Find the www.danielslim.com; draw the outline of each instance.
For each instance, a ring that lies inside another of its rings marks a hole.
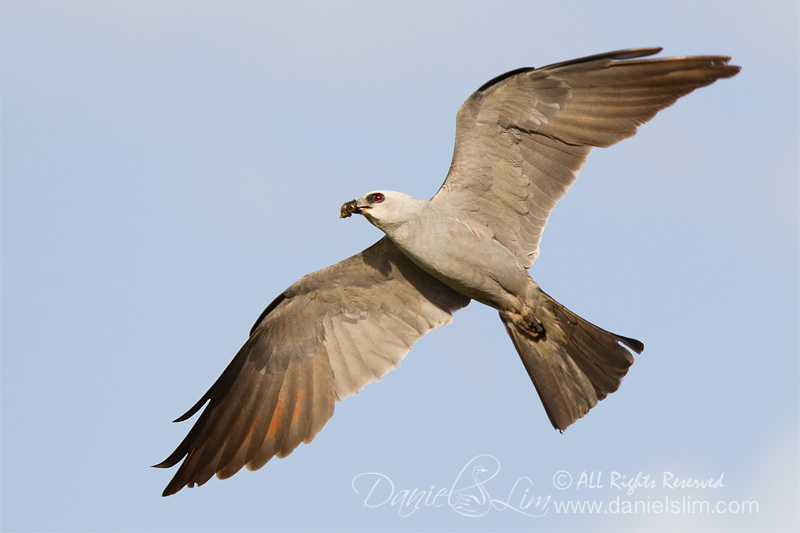
[[[693,499],[689,496],[675,497],[667,497],[659,499],[652,498],[633,500],[618,497],[608,501],[602,500],[552,500],[552,509],[557,514],[759,514],[759,501],[754,501],[722,500],[714,501]]]

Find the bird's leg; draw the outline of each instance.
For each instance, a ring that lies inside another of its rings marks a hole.
[[[526,306],[523,308],[522,319],[526,327],[526,331],[530,332],[535,339],[545,334],[544,326],[541,321],[534,313],[532,308]]]
[[[541,321],[536,315],[533,309],[523,303],[518,312],[510,311],[502,311],[506,316],[523,331],[535,340],[543,338],[545,334],[545,329]]]
[[[524,306],[521,314],[519,315],[525,332],[535,339],[538,339],[544,336],[545,330],[541,321],[535,314],[532,308]]]

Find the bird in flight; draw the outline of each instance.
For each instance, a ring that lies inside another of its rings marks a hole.
[[[226,479],[244,467],[257,471],[273,457],[287,457],[301,442],[309,443],[333,415],[335,402],[354,394],[396,367],[421,336],[452,321],[453,313],[474,300],[496,309],[537,391],[552,425],[562,432],[619,386],[643,343],[601,329],[566,309],[541,289],[527,273],[538,255],[541,236],[551,211],[568,190],[593,147],[607,147],[636,134],[638,127],[691,91],[740,72],[725,56],[648,58],[661,48],[642,48],[605,53],[536,68],[520,68],[491,79],[468,98],[458,111],[454,154],[447,178],[437,193],[427,201],[389,190],[374,191],[342,205],[341,217],[360,214],[386,234],[378,242],[350,258],[301,278],[269,304],[250,331],[250,336],[220,377],[190,410],[175,421],[184,421],[206,407],[176,451],[156,467],[169,468],[183,461],[162,495],[169,496],[185,486],[202,485],[213,476]]]

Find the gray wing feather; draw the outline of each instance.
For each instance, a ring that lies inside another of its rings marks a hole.
[[[164,495],[173,494],[185,486],[202,485],[215,474],[222,479],[232,476],[244,466],[251,470],[258,469],[274,456],[286,457],[302,442],[310,442],[333,414],[335,400],[350,396],[396,367],[417,340],[432,329],[451,322],[453,312],[468,304],[469,300],[418,268],[386,237],[366,250],[337,264],[301,278],[271,303],[253,327],[250,337],[220,377],[198,403],[177,421],[189,418],[207,404],[202,414],[178,448],[159,467],[170,467],[184,460],[176,474],[164,491]]]
[[[551,211],[575,180],[592,147],[607,147],[634,135],[638,127],[653,118],[656,113],[695,89],[736,74],[741,68],[727,64],[729,57],[713,56],[637,59],[659,52],[659,47],[606,53],[556,64],[538,69],[518,69],[498,77],[484,85],[463,104],[458,113],[455,149],[449,173],[441,188],[431,201],[432,205],[487,226],[495,238],[515,254],[526,268],[530,268],[538,254],[541,236]]]

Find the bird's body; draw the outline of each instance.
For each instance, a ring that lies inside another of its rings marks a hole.
[[[206,406],[186,438],[158,468],[183,463],[162,494],[171,495],[185,486],[201,485],[213,476],[228,478],[244,466],[256,470],[274,456],[285,457],[301,443],[311,441],[333,414],[335,401],[348,397],[396,367],[417,340],[432,329],[451,322],[453,313],[473,300],[496,308],[555,428],[562,431],[617,388],[634,360],[629,350],[642,353],[642,342],[605,331],[572,313],[540,289],[527,272],[537,258],[542,231],[555,204],[565,195],[593,147],[607,147],[635,134],[639,126],[692,90],[739,73],[724,56],[641,59],[661,50],[652,48],[617,51],[564,62],[537,69],[523,68],[501,75],[481,86],[458,111],[454,157],[447,177],[437,194],[427,201],[392,191],[376,191],[342,205],[341,217],[360,213],[387,235],[356,256],[304,277],[280,294],[259,317],[243,347],[211,388],[179,421],[189,418]]]
[[[527,271],[510,251],[491,236],[485,227],[473,225],[442,213],[429,202],[392,191],[385,191],[389,201],[397,200],[404,206],[411,204],[418,208],[408,210],[410,216],[390,223],[374,222],[406,256],[427,273],[469,298],[499,309],[512,309],[516,304],[516,299],[510,296],[522,294],[532,280]],[[450,248],[453,242],[459,243],[460,252],[458,261],[454,261]],[[376,220],[367,211],[365,215],[372,221]]]

